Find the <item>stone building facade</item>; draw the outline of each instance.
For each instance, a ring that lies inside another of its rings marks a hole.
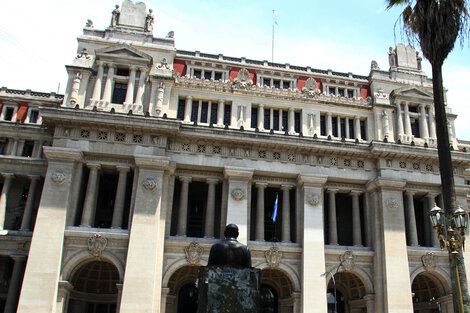
[[[421,71],[421,59],[412,47],[399,44],[389,51],[389,69],[383,70],[372,60],[369,76],[175,49],[173,31],[164,38],[153,37],[153,13],[142,4],[127,0],[113,11],[111,25],[105,30],[96,30],[90,20],[78,40],[77,56],[67,68],[69,80],[64,95],[6,89],[0,89],[0,171],[3,179],[0,200],[0,271],[4,283],[0,287],[0,305],[4,312],[37,313],[94,313],[195,312],[197,290],[194,286],[199,268],[207,263],[210,246],[220,238],[227,223],[236,223],[240,229],[240,240],[252,249],[253,266],[261,269],[263,312],[333,312],[335,287],[339,312],[355,313],[388,312],[453,312],[447,252],[441,251],[426,214],[435,202],[441,203],[431,80]],[[469,155],[466,144],[455,139],[454,116],[448,107],[448,115],[459,204],[467,209]],[[278,204],[277,216],[273,216],[274,202]]]

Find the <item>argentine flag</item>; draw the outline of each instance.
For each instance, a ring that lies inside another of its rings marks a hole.
[[[278,210],[278,195],[276,192],[276,198],[274,206],[274,210],[272,215],[271,218],[274,224],[276,222]]]

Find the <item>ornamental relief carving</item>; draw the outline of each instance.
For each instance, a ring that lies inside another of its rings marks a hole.
[[[64,173],[60,170],[56,170],[51,176],[51,180],[55,183],[57,184],[61,184],[64,183],[66,177]]]
[[[355,257],[352,252],[353,251],[347,251],[342,255],[340,256],[340,260],[342,264],[343,269],[347,271],[351,271],[354,269],[355,263]]]
[[[318,196],[314,194],[310,194],[306,196],[306,201],[310,206],[315,207],[319,205],[320,201]]]
[[[321,92],[318,88],[317,83],[314,78],[310,77],[309,77],[306,82],[303,88],[302,89],[302,93],[306,95],[308,97],[314,97],[318,96]]]
[[[203,248],[197,242],[193,242],[184,248],[184,249],[187,261],[191,264],[199,264],[203,252]]]
[[[386,206],[388,210],[394,211],[398,210],[399,206],[399,202],[394,198],[391,198],[391,197],[386,200]]]
[[[239,188],[236,188],[232,190],[231,193],[232,198],[236,201],[240,201],[246,198],[246,193],[243,189]]]
[[[94,257],[100,258],[107,245],[107,239],[99,233],[95,233],[92,237],[88,238],[88,249],[91,255],[96,256]]]
[[[275,267],[273,268],[279,267],[280,262],[282,257],[282,252],[280,252],[278,247],[272,247],[267,251],[265,252],[265,256],[268,267]]]
[[[236,78],[234,80],[234,87],[240,89],[246,89],[252,86],[253,84],[253,82],[250,77],[249,72],[246,68],[242,68],[238,73]]]
[[[426,254],[422,256],[421,261],[422,259],[422,263],[426,270],[429,271],[434,269],[436,265],[436,260],[435,256],[433,252],[427,252]]]
[[[150,192],[154,192],[156,189],[158,185],[157,186],[157,181],[153,178],[147,178],[142,182],[143,188]]]

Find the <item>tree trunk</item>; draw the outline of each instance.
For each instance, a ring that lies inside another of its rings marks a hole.
[[[437,138],[438,152],[440,170],[442,194],[446,219],[446,224],[450,226],[453,211],[456,209],[456,198],[454,178],[454,170],[452,165],[449,136],[447,125],[447,119],[445,110],[443,84],[442,83],[442,62],[437,64],[432,64],[432,73],[435,113]],[[463,300],[466,313],[470,313],[470,299],[464,261],[462,249],[455,259],[459,275]],[[453,294],[454,312],[459,312],[458,308],[458,304],[455,273],[452,269],[454,266],[454,260],[449,253],[449,261],[451,268],[452,294]]]

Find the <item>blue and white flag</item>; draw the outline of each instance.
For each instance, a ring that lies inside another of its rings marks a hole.
[[[274,206],[273,214],[272,214],[271,218],[274,224],[276,222],[278,211],[278,195],[276,192],[276,198]]]

